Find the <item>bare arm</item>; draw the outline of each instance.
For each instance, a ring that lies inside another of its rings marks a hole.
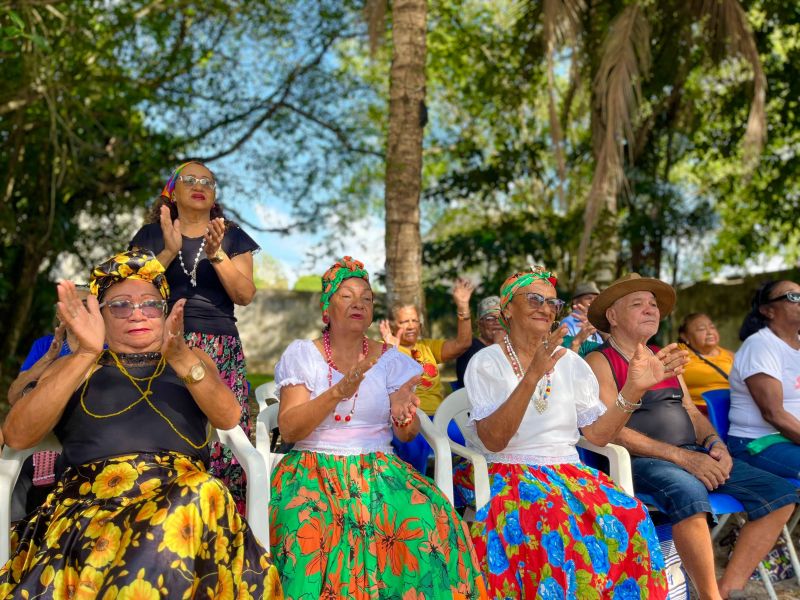
[[[21,372],[11,384],[8,391],[8,403],[13,406],[22,395],[24,390],[29,384],[38,380],[46,370],[58,357],[62,347],[65,336],[66,329],[63,324],[59,324],[55,332],[53,340],[47,352],[34,363],[28,370]]]
[[[469,303],[474,287],[469,281],[462,279],[458,279],[453,290],[453,298],[456,306],[458,318],[457,338],[446,340],[442,346],[441,355],[442,363],[457,358],[469,348],[472,342],[472,326]]]
[[[758,373],[749,377],[745,381],[749,391],[760,411],[764,419],[782,434],[797,444],[800,444],[800,420],[792,414],[785,410],[783,405],[784,395],[782,383],[778,380],[764,373]]]
[[[305,439],[334,411],[340,402],[350,399],[357,391],[367,372],[377,361],[379,357],[365,359],[356,364],[340,381],[315,398],[311,399],[311,392],[303,385],[293,385],[285,386],[280,389],[280,402],[278,418],[278,423],[282,439],[291,443]]]
[[[31,448],[41,441],[57,424],[71,396],[84,380],[94,365],[99,353],[78,352],[55,361],[39,380],[38,385],[29,393],[20,398],[10,410],[2,427],[5,443],[13,448],[20,449]]]
[[[546,372],[554,368],[556,362],[566,353],[566,349],[560,348],[551,354],[550,348],[559,347],[567,327],[563,326],[548,337],[548,349],[543,344],[539,346],[524,375],[510,395],[501,406],[490,415],[476,422],[476,431],[481,441],[490,452],[499,452],[503,450],[517,431],[525,414],[537,384]]]

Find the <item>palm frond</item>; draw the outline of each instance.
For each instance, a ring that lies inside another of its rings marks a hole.
[[[371,55],[374,56],[383,39],[383,34],[385,30],[386,24],[387,0],[366,0],[364,8],[365,18],[368,28],[368,35]]]
[[[581,28],[581,14],[586,8],[585,0],[544,0],[542,14],[545,40],[558,44],[573,40],[576,38]]]
[[[745,161],[750,167],[754,165],[766,140],[767,131],[766,122],[766,99],[767,81],[759,56],[754,36],[747,19],[747,15],[738,0],[695,0],[694,7],[699,18],[704,20],[713,42],[726,48],[728,55],[739,55],[749,63],[753,71],[754,91],[744,138]]]
[[[594,101],[597,114],[593,129],[594,150],[597,162],[585,209],[584,229],[577,257],[576,274],[580,277],[584,268],[593,230],[603,207],[608,206],[614,213],[616,196],[625,184],[623,168],[625,145],[632,159],[635,136],[633,126],[642,97],[641,82],[648,74],[651,65],[650,42],[650,26],[640,5],[635,2],[626,7],[613,21],[603,44],[601,61],[593,83]]]

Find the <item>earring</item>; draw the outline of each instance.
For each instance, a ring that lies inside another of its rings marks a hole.
[[[172,193],[171,191],[170,198],[171,202],[175,202],[175,195],[174,190]]]
[[[326,325],[328,325],[330,320],[327,314],[328,313],[323,313],[322,318],[323,323]]]

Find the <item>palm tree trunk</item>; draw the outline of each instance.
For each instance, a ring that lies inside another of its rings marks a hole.
[[[389,123],[386,158],[385,195],[386,229],[385,238],[386,254],[387,298],[390,305],[397,302],[413,304],[422,307],[423,299],[421,269],[420,200],[422,165],[422,143],[425,120],[425,84],[427,0],[396,0],[393,5],[393,52],[390,77]]]

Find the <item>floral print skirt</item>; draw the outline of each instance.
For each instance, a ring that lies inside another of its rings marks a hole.
[[[484,583],[467,528],[444,495],[426,478],[393,455],[378,453],[347,456],[292,450],[273,470],[270,509],[271,541],[275,561],[288,599],[346,598],[459,599],[486,598]]]
[[[177,453],[124,455],[69,468],[41,507],[19,522],[13,531],[11,560],[0,569],[0,598],[142,599],[206,597],[251,599],[283,598],[278,575],[267,554],[234,508],[232,498],[221,482],[210,475],[201,462]]]
[[[224,383],[232,390],[241,408],[240,425],[249,438],[251,430],[245,360],[240,339],[236,336],[205,334],[194,332],[185,332],[187,345],[201,349],[214,360]],[[210,472],[227,486],[233,497],[238,511],[241,515],[245,515],[246,501],[246,475],[229,448],[216,442],[211,447]]]
[[[581,464],[563,464],[544,466],[493,463],[489,465],[490,502],[478,510],[471,530],[473,541],[485,574],[490,599],[571,600],[576,598],[622,600],[659,600],[667,597],[667,584],[664,572],[664,561],[652,521],[643,505],[623,492],[603,473]],[[456,483],[465,497],[474,499],[471,466],[462,463],[456,470]]]

